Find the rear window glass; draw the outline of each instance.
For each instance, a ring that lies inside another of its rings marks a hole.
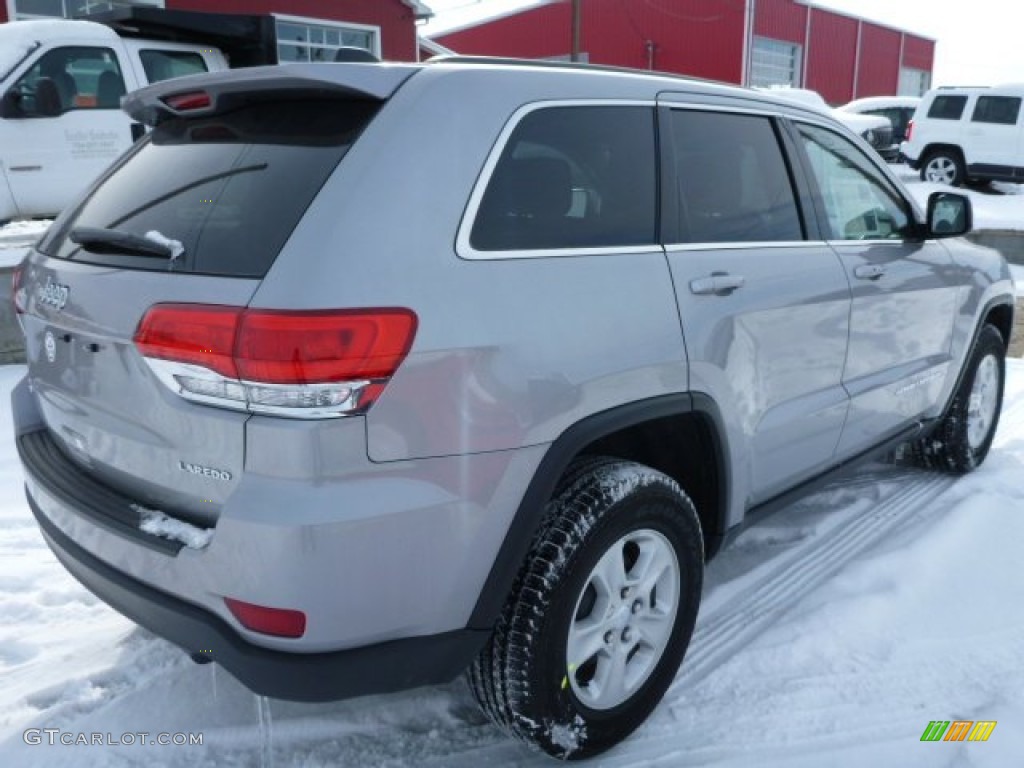
[[[961,95],[937,95],[927,113],[928,118],[956,120],[960,119],[968,97]]]
[[[263,277],[315,196],[377,109],[378,102],[312,100],[282,104],[270,102],[248,105],[226,114],[191,120],[175,119],[159,125],[86,199],[52,236],[44,239],[40,248],[51,257],[137,269],[152,269],[244,277]],[[151,232],[181,243],[185,251],[173,261],[151,256],[94,253],[80,248],[67,236],[77,227],[101,228],[144,237]]]
[[[157,50],[141,50],[139,54],[148,82],[153,83],[177,77],[201,73],[208,71],[205,63],[200,53],[185,51]]]

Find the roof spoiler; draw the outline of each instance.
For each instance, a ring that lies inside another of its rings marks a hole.
[[[171,79],[129,93],[122,100],[122,109],[135,120],[149,126],[155,126],[164,121],[179,116],[205,116],[220,113],[253,99],[338,98],[379,101],[387,100],[419,67],[413,65],[353,64],[328,64],[316,63],[247,68]]]

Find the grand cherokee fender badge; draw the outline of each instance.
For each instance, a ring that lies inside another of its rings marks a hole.
[[[55,282],[48,276],[46,284],[39,289],[37,296],[38,303],[52,308],[57,311],[61,311],[66,305],[69,295],[69,287]]]
[[[227,471],[179,460],[179,470],[192,474],[211,478],[219,480],[229,481],[232,477],[231,473]]]

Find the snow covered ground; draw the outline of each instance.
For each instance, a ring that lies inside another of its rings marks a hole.
[[[632,738],[592,764],[611,767],[828,768],[968,766],[998,768],[1019,765],[1024,748],[1024,583],[1019,573],[1024,526],[1024,361],[1010,361],[1003,418],[990,459],[975,473],[960,480],[900,467],[875,465],[784,510],[753,527],[711,564],[698,628],[682,671],[656,714]],[[49,554],[24,503],[7,408],[0,410],[0,766],[355,766],[476,767],[547,765],[551,762],[506,739],[479,716],[463,683],[325,705],[304,705],[256,698],[214,665],[196,666],[177,650],[112,612],[75,583]],[[931,720],[997,720],[988,743],[923,743],[919,740]],[[58,729],[69,738],[139,741],[133,733],[202,734],[203,746],[133,744],[76,746],[49,745],[47,732],[29,731],[26,744],[25,729]],[[5,401],[22,368],[0,367],[0,403]]]

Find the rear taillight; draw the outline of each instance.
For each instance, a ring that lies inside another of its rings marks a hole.
[[[141,321],[133,341],[159,378],[183,397],[199,402],[271,414],[304,418],[340,416],[363,411],[370,407],[410,350],[418,322],[412,310],[397,308],[307,311],[274,311],[210,305],[164,304],[152,306]]]
[[[27,308],[27,299],[26,290],[21,286],[23,275],[23,267],[19,266],[13,270],[12,277],[12,301],[17,314],[23,314]]]
[[[912,140],[912,136],[914,125],[914,120],[912,119],[908,122],[905,134],[905,140],[908,142]]]
[[[211,106],[212,102],[210,95],[204,91],[197,91],[170,95],[163,98],[163,100],[166,105],[179,112],[205,109]]]

